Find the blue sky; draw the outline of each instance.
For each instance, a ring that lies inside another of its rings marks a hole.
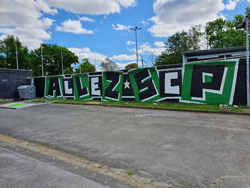
[[[193,25],[198,24],[204,25],[208,22],[220,17],[231,19],[237,14],[244,14],[246,7],[250,6],[250,0],[147,0],[49,0],[27,0],[23,1],[17,0],[0,0],[0,40],[10,34],[19,37],[20,41],[30,49],[34,49],[39,47],[41,42],[55,44],[67,47],[69,49],[81,58],[87,58],[99,68],[101,62],[107,57],[115,61],[121,69],[128,63],[136,62],[135,47],[135,33],[129,29],[136,26],[143,28],[138,33],[139,62],[142,56],[147,66],[152,66],[152,59],[158,56],[164,49],[164,44],[171,35],[178,31],[187,30]]]

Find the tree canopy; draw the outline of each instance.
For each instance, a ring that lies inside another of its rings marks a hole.
[[[78,57],[72,52],[65,47],[58,46],[57,44],[47,44],[43,43],[40,47],[30,52],[32,65],[33,75],[36,76],[41,76],[42,74],[42,60],[43,58],[44,75],[57,75],[62,74],[62,60],[63,62],[63,66],[64,74],[71,74],[73,73],[73,69],[70,65],[75,64],[78,62]]]
[[[201,25],[196,25],[198,26],[192,26],[189,30],[188,32],[182,31],[183,32],[178,32],[173,35],[169,37],[167,43],[165,43],[166,47],[166,50],[162,52],[162,54],[156,58],[155,63],[156,66],[158,66],[166,64],[177,64],[182,62],[182,56],[181,52],[184,51],[194,50],[198,50],[200,49],[199,42],[200,44],[202,34],[201,29]]]
[[[194,51],[202,49],[211,49],[233,47],[242,46],[246,46],[246,33],[244,29],[236,30],[235,26],[235,22],[244,22],[245,16],[243,15],[235,15],[234,20],[228,20],[221,18],[219,18],[211,22],[208,22],[205,27],[205,31],[201,32],[201,25],[193,26],[187,31],[177,32],[168,38],[166,45],[166,50],[164,51],[156,58],[155,63],[156,66],[168,64],[177,64],[182,62],[182,56],[181,52],[186,51]],[[250,17],[250,7],[247,7],[245,13],[247,15]]]
[[[137,63],[131,63],[127,65],[126,64],[125,69],[130,70],[128,69],[133,69],[138,68]]]
[[[101,63],[101,67],[103,71],[113,71],[117,69],[118,65],[112,60],[108,58],[107,58],[102,62]]]
[[[90,63],[89,60],[90,59],[85,58],[83,59],[82,60],[82,64],[81,62],[80,67],[75,69],[75,72],[78,73],[94,72],[96,71],[95,66]]]
[[[16,38],[12,35],[9,35],[4,39],[0,41],[0,68],[6,68],[13,69],[17,69],[17,59],[18,61],[18,68],[21,69],[31,69],[31,63],[29,53],[29,51],[27,47],[22,45],[18,38]],[[17,56],[16,54],[17,51]]]

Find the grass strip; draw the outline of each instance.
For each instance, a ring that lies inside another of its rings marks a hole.
[[[84,104],[95,105],[110,106],[110,107],[114,106],[121,107],[119,106],[134,107],[151,108],[157,109],[182,110],[195,111],[216,112],[220,112],[220,110],[219,105],[196,104],[186,103],[171,103],[167,102],[149,103],[143,103],[132,101],[112,102],[101,101],[93,100],[89,101],[69,99],[54,99],[38,98],[34,101],[41,102],[54,102],[64,104]],[[227,106],[231,108],[231,112],[234,113],[238,113],[249,114],[250,116],[250,109],[246,106]]]

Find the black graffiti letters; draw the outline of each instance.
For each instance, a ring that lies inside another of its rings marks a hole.
[[[160,96],[163,97],[180,97],[181,95],[182,76],[182,74],[181,70],[176,70],[174,71],[162,71],[159,73],[160,81]]]
[[[216,92],[219,93],[220,91],[222,92],[223,83],[225,76],[227,68],[226,69],[224,65],[211,66],[207,65],[194,65],[193,68],[192,83],[191,87],[191,91],[190,96],[196,98],[205,98],[204,94],[204,89],[209,90],[214,93]]]
[[[239,94],[239,92],[243,93],[247,90],[242,85],[246,85],[244,64],[240,64],[239,60],[226,60],[222,61],[198,62],[188,63],[184,65],[169,65],[165,66],[141,68],[129,70],[111,71],[97,72],[68,75],[48,76],[47,75],[42,83],[46,83],[44,88],[41,84],[36,84],[37,90],[38,91],[44,90],[45,97],[52,99],[74,98],[76,100],[91,100],[114,101],[158,102],[186,102],[206,104],[233,104],[236,99],[243,104],[246,99],[246,95]],[[237,95],[235,95],[235,90],[239,91]],[[244,76],[241,80],[237,77],[242,77],[243,74]],[[243,100],[239,100],[239,98],[243,98]],[[40,83],[40,81],[35,83]]]
[[[93,76],[89,78],[90,80],[90,84],[91,96],[96,97],[97,97],[97,98],[102,96],[102,75],[98,76]]]
[[[141,101],[143,101],[147,100],[147,99],[155,96],[156,94],[157,96],[157,90],[156,88],[149,70],[147,69],[145,69],[135,75],[134,77],[139,91],[139,97]]]
[[[83,84],[81,79],[80,76],[76,76],[78,77],[75,77],[76,86],[77,88],[78,94],[80,98],[85,96],[89,94],[89,92],[87,87],[83,87]]]
[[[72,97],[72,98],[74,97],[74,93],[73,80],[72,78],[67,78],[63,79],[64,86],[63,89],[63,95],[66,97]]]
[[[52,97],[54,97],[54,93],[56,97],[61,96],[62,96],[62,94],[60,84],[60,78],[55,77],[51,77],[50,80],[49,84],[49,88],[48,95]]]
[[[110,82],[109,86],[106,88],[105,93],[105,97],[108,98],[113,99],[118,101],[120,96],[120,92],[116,91],[114,91],[119,83],[120,83],[121,79],[121,74],[120,76],[119,72],[106,72],[106,81]]]

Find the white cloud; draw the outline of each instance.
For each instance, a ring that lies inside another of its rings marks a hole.
[[[103,14],[120,13],[120,12],[123,7],[126,8],[137,5],[135,0],[76,0],[72,1],[66,0],[44,0],[46,3],[52,7],[63,9],[64,9],[70,12],[82,14],[99,15]]]
[[[165,47],[165,43],[161,41],[156,41],[155,40],[154,45],[160,48]]]
[[[241,0],[229,0],[228,4],[225,5],[225,8],[228,10],[234,10],[237,5],[237,3]]]
[[[154,47],[150,47],[152,46],[148,43],[143,43],[145,44],[140,44],[138,47],[138,52],[139,56],[144,55],[149,55],[158,56],[166,49],[163,47],[159,47],[159,46],[155,48]],[[133,49],[128,49],[129,51],[134,52],[136,51],[135,48],[131,48]],[[154,44],[160,45],[160,42],[158,41],[157,40]]]
[[[126,8],[130,7],[131,6],[135,6],[136,5],[136,1],[134,0],[117,0],[117,2],[119,2],[121,6],[125,7]]]
[[[86,48],[70,48],[68,49],[77,55],[79,55],[81,53],[91,53],[90,49],[88,47]]]
[[[141,54],[147,54],[157,56],[161,54],[161,52],[165,50],[166,49],[162,47],[152,48],[150,44],[149,43],[145,43],[141,45],[139,45],[138,49],[138,53]]]
[[[101,64],[102,60],[103,62],[104,60],[107,56],[106,55],[94,52],[90,52],[92,51],[88,48],[69,48],[69,50],[73,52],[73,53],[79,57],[79,60],[81,60],[85,58],[89,59],[89,61],[93,64]]]
[[[41,43],[45,40],[49,40],[51,38],[51,34],[46,30],[50,29],[54,21],[55,20],[45,17],[41,17],[43,16],[42,12],[53,15],[57,13],[57,10],[48,6],[44,1],[40,0],[35,1],[33,0],[26,0],[24,4],[21,0],[1,0],[0,17],[1,17],[0,22],[0,32],[2,36],[11,34],[16,36],[21,40],[22,44],[29,47],[29,49],[33,49],[39,47]]]
[[[4,34],[0,36],[0,40],[3,40],[8,36]]]
[[[54,22],[54,20],[47,17],[47,14],[54,15],[58,13],[57,9],[64,9],[67,11],[75,13],[95,15],[116,13],[120,13],[122,8],[128,8],[136,5],[136,0],[76,0],[72,1],[64,0],[25,0],[25,2],[18,0],[1,0],[0,11],[0,38],[4,37],[11,34],[16,36],[19,38],[23,45],[28,46],[31,50],[36,48],[40,46],[40,44],[47,40],[51,39],[51,32],[49,31]],[[57,27],[58,30],[68,32],[73,32],[78,34],[82,33],[91,34],[94,32],[81,27],[81,23],[72,21],[63,23],[64,25]],[[85,17],[81,17],[80,20],[85,21],[94,22],[95,20]]]
[[[119,61],[127,61],[130,60],[128,61],[135,60],[136,60],[136,55],[135,54],[133,55],[122,54],[120,55],[115,55],[111,58],[118,60]]]
[[[127,41],[127,45],[132,45],[136,43],[132,41]]]
[[[140,21],[139,22],[139,23],[145,26],[148,26],[149,24],[149,22],[144,20]]]
[[[37,0],[37,1],[33,1],[34,4],[36,2],[36,9],[45,12],[43,13],[48,13],[53,15],[58,13],[56,9],[55,8],[51,9],[48,4],[47,4],[42,0]]]
[[[128,63],[116,63],[119,69],[125,69],[126,65],[130,64]]]
[[[93,31],[85,29],[84,27],[83,29],[81,22],[78,20],[74,20],[68,19],[70,20],[64,21],[61,25],[63,26],[58,26],[56,27],[56,31],[67,32],[78,34],[93,34]]]
[[[156,0],[153,5],[154,9],[155,16],[149,19],[155,23],[151,28],[147,29],[152,33],[153,36],[160,37],[167,37],[173,35],[176,31],[187,30],[193,25],[201,24],[203,25],[210,21],[214,20],[219,17],[220,12],[225,9],[225,5],[223,4],[223,0],[183,0]]]
[[[80,19],[79,17],[79,20],[87,22],[95,22],[95,20],[84,16],[83,15]]]
[[[127,30],[131,30],[129,29],[133,26],[126,26],[119,24],[115,24],[117,25],[112,24],[113,29],[117,31]]]

